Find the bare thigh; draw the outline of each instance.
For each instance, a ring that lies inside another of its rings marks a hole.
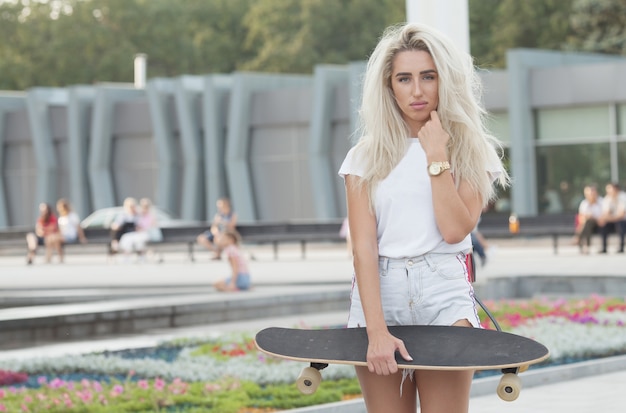
[[[471,385],[473,379],[474,371],[442,371],[416,370],[414,375],[420,398],[420,403],[421,413],[434,413],[438,412],[455,413],[467,413],[469,408],[469,396]],[[459,320],[453,325],[461,327],[472,327],[470,321],[465,320]]]
[[[367,413],[415,413],[417,408],[415,385],[411,379],[407,378],[402,385],[402,393],[401,395],[402,372],[401,370],[392,375],[385,376],[374,373],[370,373],[367,367],[358,366],[356,370],[367,409]]]

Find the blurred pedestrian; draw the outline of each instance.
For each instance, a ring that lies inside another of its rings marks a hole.
[[[40,245],[45,247],[45,260],[47,264],[51,262],[53,252],[55,251],[62,257],[61,245],[62,239],[59,231],[58,220],[51,206],[46,203],[40,203],[39,208],[39,216],[36,222],[35,231],[27,234],[26,238],[28,250],[27,257],[27,265],[33,264],[37,249]]]
[[[241,239],[239,234],[235,230],[227,230],[219,236],[219,243],[223,253],[227,258],[231,268],[231,275],[215,283],[214,286],[218,291],[239,291],[248,290],[251,284],[250,271],[246,260],[242,253],[240,246]]]

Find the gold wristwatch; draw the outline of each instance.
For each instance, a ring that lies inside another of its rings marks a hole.
[[[446,170],[450,169],[450,164],[447,160],[442,162],[432,162],[428,167],[428,173],[432,176],[437,176],[444,172]]]

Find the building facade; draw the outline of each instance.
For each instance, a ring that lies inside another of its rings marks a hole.
[[[144,89],[122,84],[77,85],[64,88],[33,88],[22,93],[0,92],[0,228],[33,226],[39,202],[55,203],[59,197],[68,197],[81,217],[97,209],[117,205],[127,196],[152,198],[153,202],[183,219],[204,221],[213,217],[216,198],[230,196],[242,222],[301,220],[318,221],[340,218],[346,214],[343,183],[336,173],[348,149],[354,144],[363,61],[341,66],[317,65],[312,75],[246,73],[149,79]],[[481,72],[492,133],[502,140],[513,183],[488,213],[516,214],[523,216],[574,211],[582,197],[582,187],[588,183],[626,182],[626,59],[612,56],[517,49],[508,51],[506,71]]]

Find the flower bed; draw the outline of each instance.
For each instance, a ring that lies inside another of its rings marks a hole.
[[[302,396],[293,384],[303,364],[268,358],[256,351],[251,334],[240,333],[203,338],[170,341],[149,349],[138,349],[73,356],[0,361],[0,412],[208,412],[235,413],[273,411],[342,400],[359,394],[360,390],[352,366],[333,365],[325,370],[322,386],[313,396]],[[490,301],[486,303],[502,327],[507,331],[533,338],[543,343],[551,350],[551,362],[565,362],[577,359],[626,353],[626,303],[622,300],[593,296],[583,299],[571,300],[553,299]],[[485,313],[480,313],[484,327],[492,327]]]

